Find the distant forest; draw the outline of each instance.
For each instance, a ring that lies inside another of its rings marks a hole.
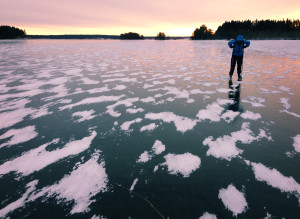
[[[234,21],[226,22],[219,26],[215,33],[210,29],[208,29],[204,24],[200,28],[196,28],[191,37],[191,39],[195,40],[216,39],[232,39],[237,37],[237,35],[244,35],[248,39],[300,39],[300,23],[299,19],[295,20],[285,19],[287,20],[257,20],[253,21],[249,20],[241,21]]]
[[[10,39],[21,38],[26,36],[26,31],[12,26],[1,25],[0,28],[0,39]]]

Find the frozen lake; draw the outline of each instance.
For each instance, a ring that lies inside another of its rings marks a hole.
[[[47,218],[81,217],[86,218],[231,218],[236,216],[240,218],[300,218],[300,41],[252,41],[244,56],[243,81],[239,83],[235,71],[232,83],[228,79],[231,52],[226,41],[192,41],[186,40],[166,41],[54,40],[0,41],[0,218],[10,217]]]

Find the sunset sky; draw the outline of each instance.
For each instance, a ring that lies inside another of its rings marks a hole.
[[[151,0],[147,1],[139,0],[0,0],[0,25],[9,25],[18,27],[26,30],[27,34],[102,34],[117,35],[127,32],[136,32],[145,36],[154,36],[159,32],[164,32],[169,36],[190,36],[195,28],[205,24],[209,28],[214,30],[225,21],[235,20],[256,19],[281,19],[285,18],[296,19],[300,19],[300,0],[294,0],[204,0]]]

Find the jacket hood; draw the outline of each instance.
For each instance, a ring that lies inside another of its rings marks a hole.
[[[238,35],[237,37],[237,41],[242,41],[243,39],[243,35]]]

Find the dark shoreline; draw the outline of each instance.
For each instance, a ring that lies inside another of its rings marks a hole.
[[[28,35],[24,38],[29,39],[111,39],[120,40],[120,35],[85,35],[76,34],[72,35]],[[176,36],[174,37],[166,37],[166,40],[171,40],[186,39],[190,39],[190,37],[188,36],[184,37]],[[146,39],[156,39],[156,37],[154,36],[147,36],[143,38]]]

